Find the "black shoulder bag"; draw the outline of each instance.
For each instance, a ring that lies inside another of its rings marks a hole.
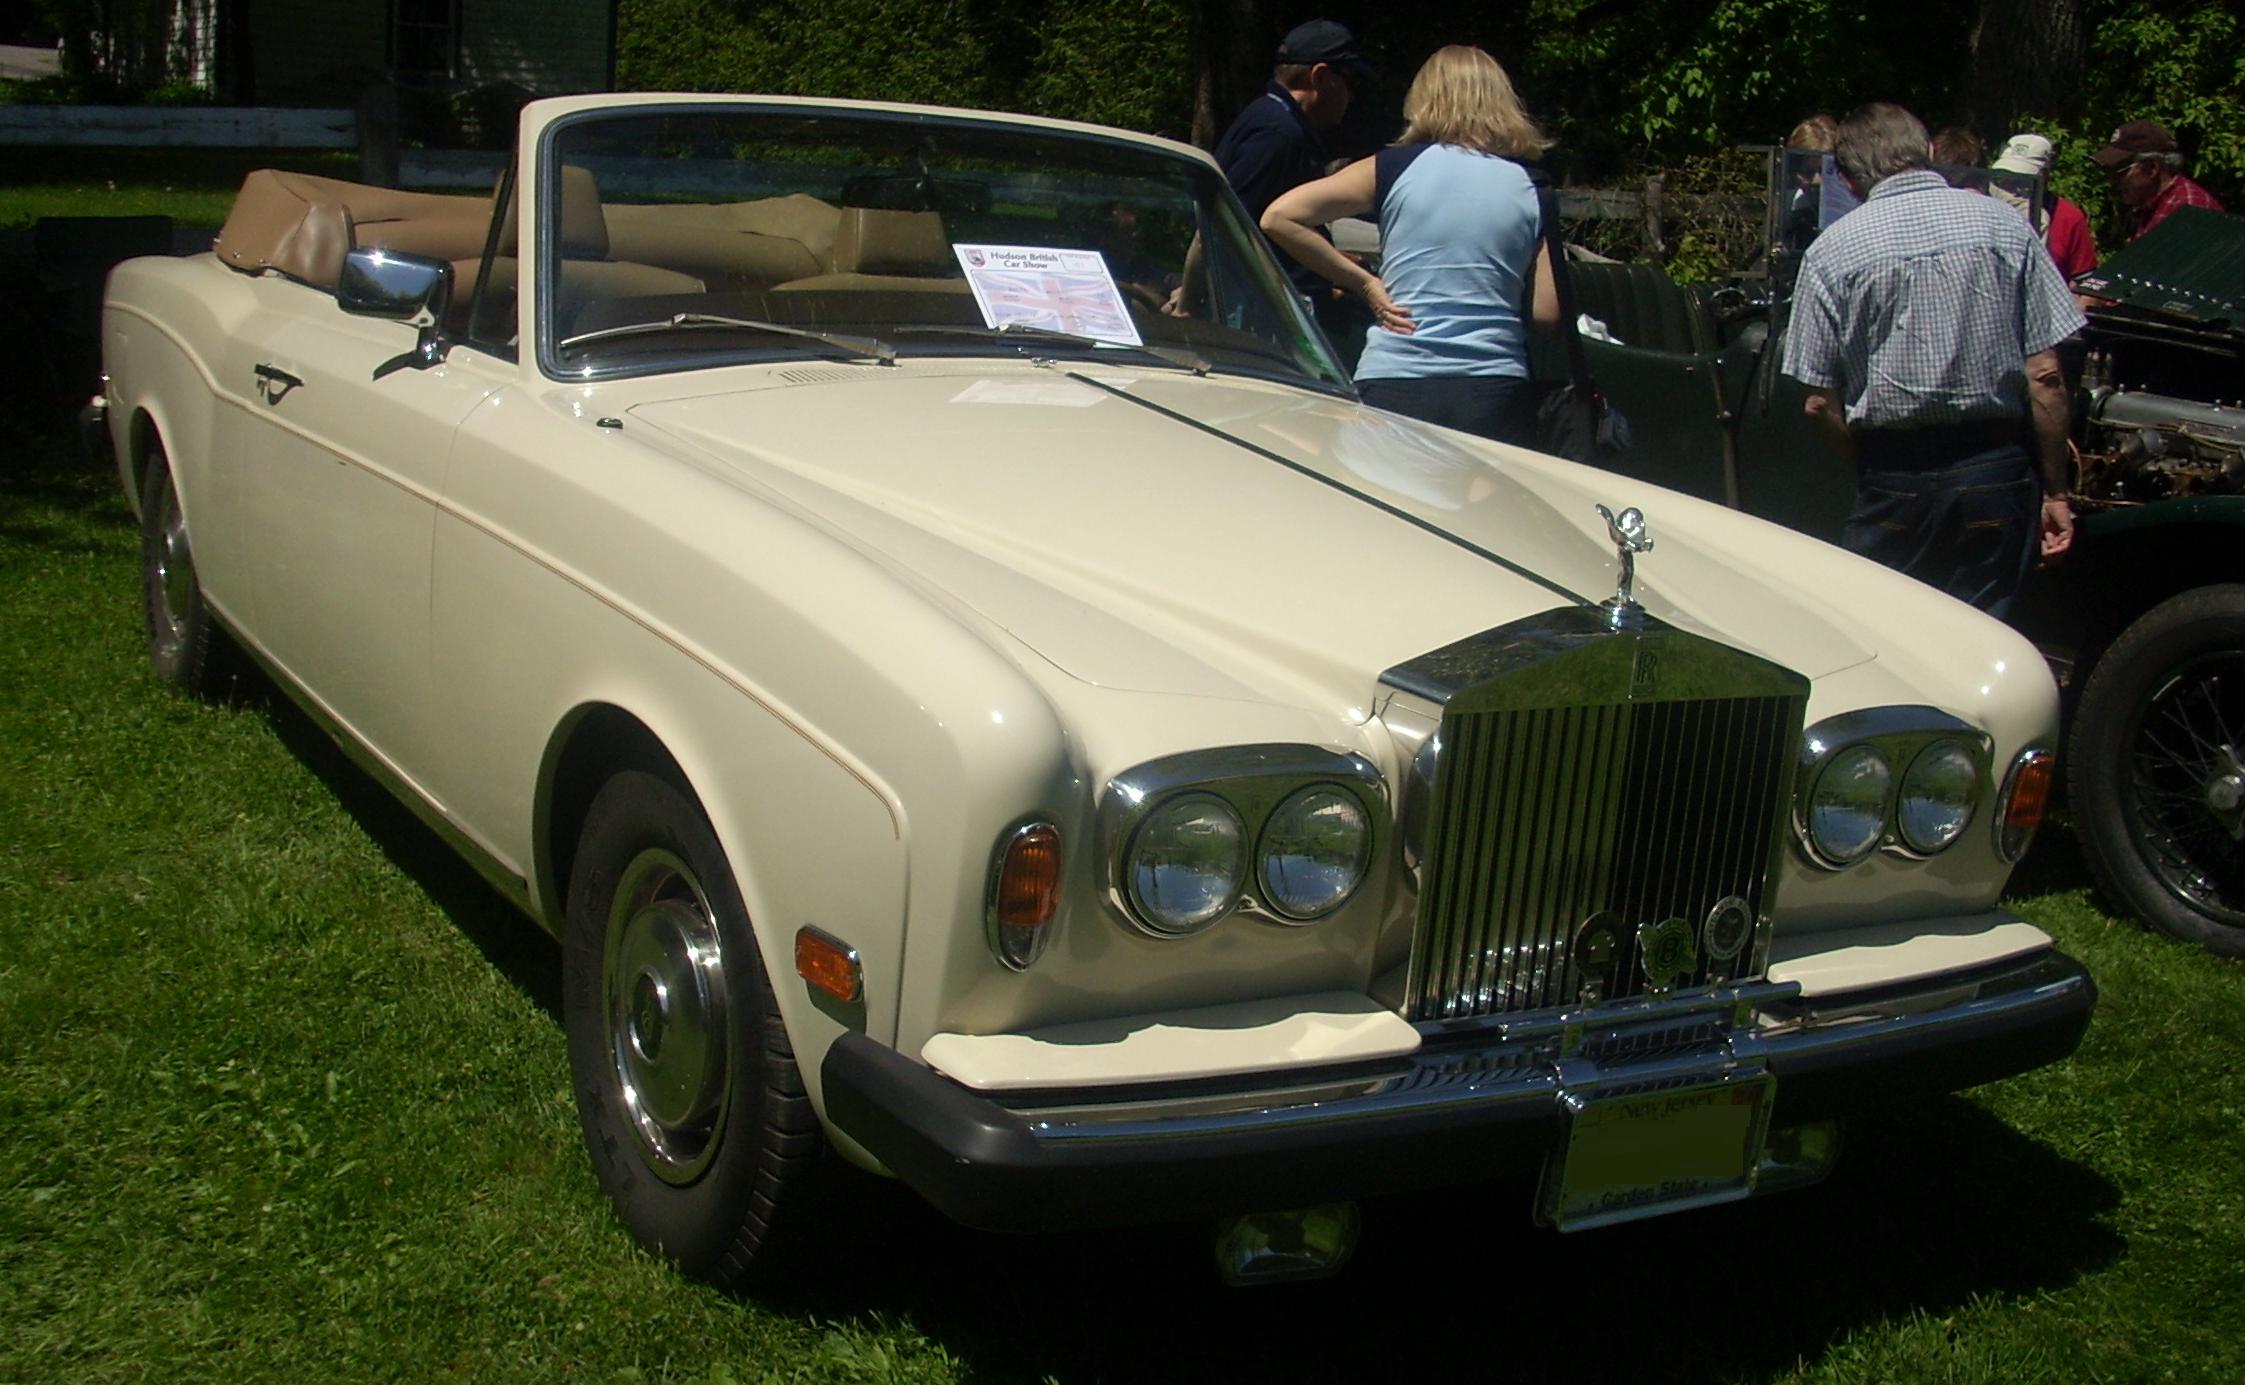
[[[1561,234],[1557,200],[1540,169],[1527,169],[1537,194],[1544,246],[1550,260],[1569,369],[1568,382],[1548,390],[1538,407],[1537,448],[1545,453],[1593,465],[1628,449],[1631,442],[1627,419],[1598,392],[1591,377],[1582,344],[1569,267]],[[1530,296],[1532,305],[1534,271],[1530,266]]]

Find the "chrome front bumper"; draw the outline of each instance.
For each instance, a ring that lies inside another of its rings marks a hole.
[[[1171,1220],[1298,1206],[1537,1172],[1564,1134],[1563,1102],[1760,1070],[1776,1081],[1774,1125],[1785,1127],[1980,1084],[2057,1061],[2077,1047],[2095,1003],[2096,987],[2078,961],[2055,950],[1893,987],[1803,999],[1795,983],[1758,983],[1583,1011],[1422,1026],[1423,1044],[1412,1054],[1316,1071],[1117,1089],[980,1094],[862,1035],[846,1035],[829,1049],[821,1069],[828,1120],[949,1216],[980,1229],[1026,1231]]]

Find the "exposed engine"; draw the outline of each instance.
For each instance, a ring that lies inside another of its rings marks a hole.
[[[2100,508],[2203,495],[2245,493],[2245,401],[2182,397],[2118,383],[2112,354],[2101,350],[2090,354],[2082,372],[2080,398],[2082,402],[2076,504]],[[2231,393],[2245,387],[2234,360],[2227,362]]]

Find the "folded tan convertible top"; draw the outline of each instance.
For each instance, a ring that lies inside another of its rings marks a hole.
[[[250,172],[213,246],[221,261],[251,274],[271,269],[327,290],[335,288],[346,253],[355,246],[373,245],[453,261],[480,260],[493,209],[490,197],[406,192],[299,173],[265,169]]]

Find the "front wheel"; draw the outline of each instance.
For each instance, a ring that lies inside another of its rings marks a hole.
[[[2071,733],[2070,795],[2083,849],[2097,883],[2113,900],[2161,931],[2227,956],[2245,956],[2245,584],[2192,589],[2159,605],[2133,622],[2102,656],[2083,690]]]
[[[198,582],[184,515],[168,460],[160,444],[152,444],[141,495],[141,536],[143,607],[151,667],[162,681],[191,695],[208,696],[218,692],[224,673],[224,636],[219,632]]]
[[[730,867],[699,805],[666,778],[637,770],[617,774],[601,789],[589,810],[572,871],[565,926],[564,1019],[581,1125],[601,1186],[635,1240],[696,1276],[725,1285],[741,1283],[765,1246],[790,1191],[816,1161],[822,1142]]]

